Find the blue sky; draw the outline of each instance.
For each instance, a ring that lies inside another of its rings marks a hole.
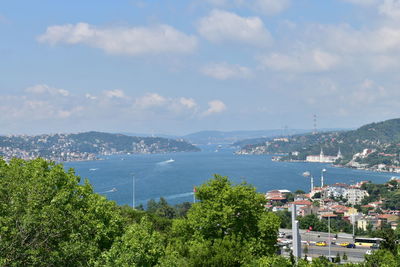
[[[356,127],[369,122],[399,117],[400,17],[400,0],[190,0],[108,1],[104,0],[68,1],[14,1],[3,0],[0,6],[0,74],[0,122],[2,134],[95,131],[182,134],[203,130],[244,130],[288,128],[312,128],[313,114],[317,114],[319,128]]]

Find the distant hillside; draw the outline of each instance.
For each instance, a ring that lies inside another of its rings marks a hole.
[[[382,165],[391,166],[400,166],[399,158],[400,154],[400,119],[394,119],[381,122],[368,124],[355,130],[347,131],[337,131],[322,133],[297,135],[284,139],[269,140],[251,144],[244,145],[238,152],[240,154],[289,154],[283,159],[292,160],[305,160],[305,156],[319,154],[321,147],[326,155],[336,155],[340,147],[340,149],[344,157],[338,164],[346,165],[351,167],[374,168],[386,168]]]
[[[266,138],[284,135],[290,135],[309,132],[311,130],[297,129],[291,129],[287,130],[279,129],[274,129],[272,130],[268,130],[246,131],[202,131],[186,135],[181,138],[185,138],[184,139],[196,144],[232,144],[238,141],[246,139],[259,138]]]
[[[17,157],[27,159],[41,157],[57,161],[86,160],[90,160],[94,159],[99,155],[123,154],[132,153],[159,153],[182,152],[199,151],[198,148],[183,140],[179,140],[156,137],[136,137],[119,134],[114,134],[98,132],[87,132],[75,134],[58,134],[30,136],[0,136],[0,156],[9,159],[13,157]]]
[[[288,137],[293,136],[291,137],[300,136],[304,136],[311,135],[311,130],[303,130],[297,129],[299,130],[292,130],[294,131],[285,135],[272,135],[268,137],[260,137],[240,140],[234,143],[233,142],[233,146],[238,147],[243,147],[247,145],[262,144],[269,141],[273,141],[273,139],[278,139],[281,137]],[[330,128],[332,129],[320,129],[320,134],[324,134],[332,132],[339,132],[347,130],[345,129],[336,129]]]

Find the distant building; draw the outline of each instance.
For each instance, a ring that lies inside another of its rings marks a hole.
[[[287,199],[286,194],[291,192],[288,190],[270,190],[272,191],[268,191],[265,196],[268,201],[273,202],[283,202],[283,203],[287,201]]]
[[[309,162],[313,162],[328,163],[332,163],[339,159],[343,158],[339,147],[338,154],[335,156],[330,156],[324,155],[323,149],[321,147],[321,151],[319,155],[310,155],[306,157],[306,161]]]
[[[304,209],[303,208],[312,206],[312,202],[307,200],[300,200],[292,202],[289,204],[295,204],[297,209],[297,215],[303,215]]]
[[[337,184],[330,185],[323,188],[323,190],[322,194],[323,198],[328,198],[332,197],[337,198],[342,197],[349,186],[347,184],[339,183],[335,183]]]
[[[361,204],[361,201],[367,196],[369,196],[368,192],[365,190],[354,188],[349,188],[348,190],[347,188],[343,194],[343,197],[347,199],[347,203],[350,204],[354,205]]]

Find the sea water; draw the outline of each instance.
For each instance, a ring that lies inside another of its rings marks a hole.
[[[271,155],[234,155],[234,150],[228,147],[216,150],[213,146],[206,146],[201,152],[160,154],[122,155],[107,156],[98,161],[72,162],[64,164],[66,168],[74,168],[77,175],[81,176],[82,180],[87,178],[96,192],[105,195],[108,199],[116,201],[120,205],[132,205],[133,187],[135,187],[135,203],[146,205],[148,200],[163,197],[171,204],[175,204],[187,201],[193,201],[193,188],[204,183],[216,174],[228,176],[233,183],[247,182],[255,187],[257,191],[264,193],[274,189],[287,189],[293,191],[300,189],[308,192],[310,188],[310,179],[302,176],[305,171],[309,171],[314,177],[314,185],[319,187],[322,168],[327,170],[324,174],[324,184],[331,184],[339,182],[348,184],[360,181],[367,180],[377,183],[384,183],[396,174],[374,172],[343,168],[337,168],[328,164],[299,162],[293,163],[271,161]]]

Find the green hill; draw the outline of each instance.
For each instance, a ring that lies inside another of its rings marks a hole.
[[[281,159],[288,160],[305,160],[308,155],[320,154],[321,147],[326,155],[337,155],[339,148],[344,157],[338,164],[355,166],[359,165],[368,168],[375,168],[377,165],[382,164],[393,166],[400,166],[398,159],[400,154],[400,119],[392,119],[386,121],[364,125],[356,130],[327,132],[315,134],[311,134],[297,135],[286,138],[271,139],[261,143],[255,143],[244,146],[237,152],[240,154],[287,154]],[[356,158],[355,154],[363,152],[364,149],[368,149],[368,153],[360,156]]]
[[[57,161],[86,160],[90,160],[94,159],[99,155],[123,154],[134,153],[140,154],[182,152],[196,152],[200,149],[183,140],[170,139],[157,137],[137,137],[120,134],[115,134],[99,132],[84,132],[86,133],[68,134],[57,134],[29,136],[0,136],[0,156],[8,159],[15,157],[29,159],[41,157]]]

